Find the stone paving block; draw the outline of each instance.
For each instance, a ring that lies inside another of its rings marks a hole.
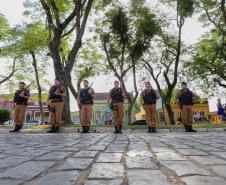
[[[206,145],[204,146],[195,146],[196,149],[202,150],[208,152],[212,152],[210,151],[216,152],[220,152],[224,150],[215,147],[211,147],[211,146]]]
[[[124,180],[87,180],[84,185],[122,185],[123,181]]]
[[[80,159],[80,157],[89,158],[87,157],[93,158],[97,155],[99,151],[81,151],[77,153],[73,156],[75,157],[79,157]]]
[[[170,185],[170,184],[167,180],[166,176],[162,174],[162,172],[158,170],[128,170],[127,179],[128,177],[128,184],[131,185]]]
[[[161,164],[172,170],[176,172],[178,176],[191,175],[211,175],[207,170],[200,168],[197,166],[196,166],[192,163],[188,161],[161,161]]]
[[[69,158],[62,164],[63,165],[59,167],[58,170],[82,170],[87,169],[90,164],[92,163],[93,159],[89,158]]]
[[[53,172],[46,175],[39,179],[37,182],[33,183],[33,185],[74,185],[77,180],[79,176],[79,173],[76,171],[70,171],[64,172],[61,171],[57,172]]]
[[[100,145],[102,146],[96,145],[94,146],[92,146],[85,149],[88,151],[101,151],[105,150],[106,146]]]
[[[226,160],[224,160],[217,158],[214,156],[191,156],[189,157],[196,161],[204,165],[208,165],[221,164],[225,164],[226,166]]]
[[[125,148],[121,148],[115,147],[117,148],[111,147],[107,149],[106,148],[105,153],[123,153],[125,150]]]
[[[175,152],[162,152],[160,153],[156,153],[157,159],[160,160],[178,160],[176,161],[181,160],[186,160],[186,158],[181,156]]]
[[[29,151],[29,149],[25,151],[20,154],[24,156],[34,157],[38,156],[42,156],[50,151],[46,150],[35,149],[31,150],[31,148]]]
[[[189,155],[187,156],[191,155],[196,156],[197,155],[198,156],[202,156],[209,155],[209,154],[200,150],[196,149],[177,149],[178,151],[185,155]]]
[[[226,152],[210,152],[213,154],[218,155],[226,159]]]
[[[11,180],[7,179],[0,179],[0,185],[19,185],[24,181],[19,180],[15,180],[9,179]]]
[[[0,173],[0,179],[1,177],[8,178],[16,178],[25,180],[29,180],[38,175],[42,172],[46,170],[50,167],[54,165],[54,162],[40,161],[28,161],[30,162],[26,162],[21,165],[14,167],[5,171],[6,172]]]
[[[210,168],[214,169],[215,172],[220,175],[226,177],[226,165],[215,165]]]
[[[72,152],[76,152],[80,150],[79,148],[73,147],[65,147],[57,150],[59,151]]]
[[[146,157],[126,157],[126,164],[127,168],[134,168],[149,169],[157,169],[157,166],[153,163],[155,162],[152,162],[150,158]]]
[[[152,147],[150,148],[154,151],[153,152],[157,153],[166,152],[174,152],[176,151],[167,147]]]
[[[59,160],[64,158],[71,154],[70,152],[53,152],[46,154],[36,158],[36,160]]]
[[[0,168],[3,168],[15,166],[26,161],[29,161],[31,158],[23,156],[11,156],[6,158],[5,158],[2,160],[0,160]]]
[[[113,179],[123,177],[124,171],[125,170],[123,165],[120,163],[96,163],[92,165],[92,168],[90,173],[88,177],[90,179],[94,178],[97,179]]]
[[[121,153],[101,153],[98,158],[96,162],[106,162],[115,163],[119,163],[121,161],[123,154]]]
[[[183,181],[187,184],[185,185],[225,185],[226,183],[226,181],[223,179],[218,177],[202,176],[190,176],[186,177],[183,177],[182,180]]]
[[[0,159],[6,158],[8,155],[0,154]]]
[[[143,156],[147,157],[151,157],[154,155],[149,151],[144,149],[142,150],[129,150],[126,155],[130,157],[145,157]]]

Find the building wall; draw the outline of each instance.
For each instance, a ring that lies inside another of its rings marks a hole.
[[[37,102],[29,102],[29,105],[27,107],[25,119],[25,122],[31,120],[37,120],[41,121],[40,112],[39,106]],[[8,109],[11,113],[11,120],[13,120],[14,116],[14,103],[12,101],[8,101],[0,99],[0,108],[4,108]],[[49,122],[50,120],[50,114],[48,110],[48,108],[45,103],[43,105],[43,109],[45,116],[44,118],[45,122]]]

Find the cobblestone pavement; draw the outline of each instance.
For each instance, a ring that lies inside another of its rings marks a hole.
[[[160,133],[156,134],[138,133],[115,135],[111,133],[79,134],[0,134],[0,185],[100,185],[177,185],[226,185],[226,132],[206,132],[193,134],[180,132],[171,133]]]

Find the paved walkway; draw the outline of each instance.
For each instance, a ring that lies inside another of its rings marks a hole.
[[[111,133],[100,133],[84,135],[80,134],[0,134],[0,185],[99,185],[166,185],[170,184],[177,185],[226,185],[226,132],[207,132],[191,134],[189,133],[178,132],[166,133],[168,132],[151,135],[146,133],[134,133],[119,135],[115,135]]]

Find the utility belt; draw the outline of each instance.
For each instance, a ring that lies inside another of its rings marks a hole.
[[[116,103],[124,103],[124,101],[117,100],[113,100],[112,99],[111,104]]]
[[[82,105],[90,105],[88,104],[93,105],[93,102],[91,101],[87,101],[85,102],[81,102]]]
[[[27,106],[29,104],[26,102],[15,102],[16,105],[23,105]]]
[[[51,103],[62,102],[62,100],[58,99],[51,99],[50,101]]]
[[[156,105],[156,103],[145,103],[142,105]]]

